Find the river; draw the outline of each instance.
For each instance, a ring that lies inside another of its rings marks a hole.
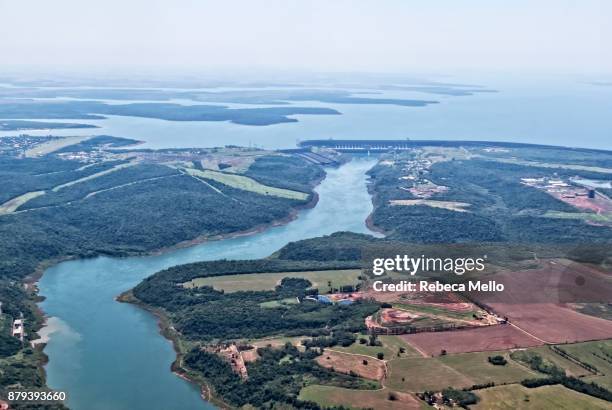
[[[45,350],[50,359],[46,367],[49,386],[55,390],[68,392],[67,405],[75,410],[134,410],[155,408],[184,410],[214,408],[211,404],[203,401],[198,388],[171,373],[170,366],[175,358],[175,353],[169,341],[160,336],[156,318],[135,306],[116,302],[114,298],[120,293],[133,287],[146,277],[162,269],[184,263],[225,258],[232,259],[248,259],[268,256],[289,242],[328,234],[339,231],[370,233],[364,221],[372,210],[372,203],[366,187],[367,177],[365,173],[375,164],[374,158],[356,158],[336,169],[328,169],[326,178],[317,188],[319,201],[316,207],[299,212],[297,219],[285,225],[274,227],[257,234],[204,243],[154,256],[121,258],[101,257],[63,262],[46,270],[39,283],[40,295],[47,297],[40,305],[48,318],[49,340]]]

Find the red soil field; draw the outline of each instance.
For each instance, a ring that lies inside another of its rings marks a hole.
[[[420,315],[397,309],[390,309],[386,308],[381,310],[381,319],[384,325],[399,325],[408,324],[414,321]]]
[[[494,303],[491,307],[509,318],[510,322],[526,332],[546,343],[570,343],[584,341],[607,339],[612,338],[612,321],[607,320],[579,313],[569,308],[556,304],[539,303],[535,304],[500,304]]]
[[[612,212],[612,201],[609,200],[598,194],[595,198],[589,198],[585,196],[577,196],[573,198],[564,197],[564,194],[572,194],[581,193],[584,195],[589,191],[585,189],[576,189],[561,193],[548,193],[558,199],[571,205],[581,210],[593,211],[598,214],[607,214]]]
[[[325,349],[322,355],[316,357],[316,362],[320,365],[327,368],[333,368],[336,372],[348,374],[352,371],[361,377],[374,380],[382,380],[386,375],[386,367],[384,362],[368,356],[346,353]],[[365,359],[367,365],[363,363]]]
[[[448,353],[462,353],[484,351],[492,351],[536,346],[544,344],[509,324],[453,331],[435,332],[409,334],[400,336],[412,346],[423,354],[429,356],[439,356],[444,349]]]
[[[612,302],[612,275],[587,265],[564,261],[546,262],[540,269],[515,272],[509,272],[493,275],[486,278],[504,284],[505,288],[504,292],[484,293],[473,293],[472,296],[478,301],[487,305],[499,315],[507,317],[509,321],[542,341],[549,343],[562,343],[612,338],[612,321],[582,314],[570,309],[573,302],[599,302],[608,303]]]

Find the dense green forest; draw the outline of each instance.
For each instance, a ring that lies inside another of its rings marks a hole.
[[[194,342],[207,344],[272,336],[313,336],[312,342],[305,344],[306,350],[302,352],[290,344],[280,349],[267,347],[258,349],[259,360],[247,364],[248,380],[241,379],[231,368],[228,362],[217,355],[198,347],[187,353],[183,361],[187,368],[205,379],[219,397],[234,406],[252,405],[259,408],[283,402],[295,408],[319,409],[318,404],[297,400],[301,388],[310,382],[352,388],[372,388],[377,386],[355,376],[341,374],[319,366],[314,360],[321,352],[320,348],[338,345],[349,345],[355,341],[354,333],[364,331],[364,319],[379,309],[379,303],[372,301],[359,301],[349,305],[332,305],[306,300],[304,296],[317,293],[308,280],[290,277],[292,271],[347,269],[360,266],[357,261],[337,261],[285,260],[273,257],[259,260],[225,260],[200,262],[176,266],[159,272],[146,279],[133,289],[132,294],[141,302],[151,307],[162,308],[180,337]],[[195,278],[237,274],[256,274],[264,272],[289,272],[274,290],[226,293],[207,286],[188,288],[180,285]],[[296,297],[301,299],[301,303],[268,308],[261,306],[263,302]]]
[[[253,228],[288,216],[292,208],[305,202],[255,194],[212,182],[207,185],[190,176],[182,175],[146,181],[152,177],[174,174],[174,170],[163,166],[142,164],[104,175],[40,197],[25,205],[25,209],[52,204],[57,206],[34,211],[0,216],[0,238],[4,238],[0,253],[0,277],[19,279],[32,272],[40,261],[69,256],[89,256],[101,253],[120,255],[153,250],[204,235],[220,235]],[[113,164],[103,163],[78,171],[38,174],[9,172],[1,174],[14,196],[33,190],[45,189],[108,168]],[[118,185],[124,185],[120,189],[113,189],[85,198],[83,194]],[[124,184],[139,178],[145,181],[129,185]],[[61,204],[63,199],[72,201]]]
[[[374,225],[385,230],[390,238],[422,243],[483,242],[540,243],[609,243],[612,239],[612,229],[604,226],[593,226],[579,220],[565,220],[541,217],[548,211],[576,212],[574,208],[535,188],[520,184],[520,178],[550,176],[555,172],[559,176],[569,176],[578,175],[606,179],[607,175],[583,171],[543,168],[479,160],[457,160],[434,163],[426,177],[435,184],[449,187],[448,191],[436,194],[432,199],[444,201],[456,201],[470,204],[469,212],[459,212],[422,205],[410,206],[391,206],[388,201],[398,199],[416,199],[409,191],[399,188],[399,178],[403,175],[401,165],[378,165],[370,171],[375,207],[372,217]]]
[[[346,306],[321,304],[314,302],[287,305],[281,308],[264,308],[260,304],[267,301],[298,297],[302,298],[307,294],[316,293],[316,289],[309,289],[310,283],[301,279],[285,280],[275,290],[226,293],[208,287],[184,288],[181,284],[195,278],[236,274],[248,274],[301,271],[343,269],[359,267],[359,262],[291,260],[273,259],[238,261],[225,260],[195,263],[176,266],[157,273],[146,279],[133,289],[133,295],[141,301],[157,308],[161,307],[168,313],[174,326],[184,337],[194,340],[224,340],[262,337],[280,334],[289,335],[310,335],[327,334],[334,329],[353,331],[364,330],[363,319],[378,309],[378,304],[373,302],[361,302]]]
[[[324,115],[339,115],[338,111],[330,108],[289,106],[258,108],[230,108],[218,105],[183,105],[168,103],[142,103],[110,104],[94,101],[83,101],[47,102],[22,100],[17,102],[13,101],[0,103],[0,119],[5,118],[67,119],[105,119],[104,115],[112,115],[162,119],[173,121],[230,121],[237,124],[248,125],[267,125],[290,122],[297,122],[298,120],[289,116],[299,114]]]
[[[10,158],[0,157],[0,183],[2,187],[0,194],[0,204],[10,199],[29,192],[45,190],[49,190],[59,185],[63,184],[110,169],[115,166],[128,161],[121,160],[100,162],[90,166],[74,161],[67,161],[50,158],[26,158],[19,160]]]
[[[263,156],[256,158],[255,162],[251,164],[245,175],[250,177],[265,185],[269,185],[303,192],[307,192],[311,190],[315,182],[323,178],[325,174],[322,168],[314,167],[308,163],[299,158],[291,156],[278,156]]]
[[[63,204],[74,201],[84,199],[89,195],[100,193],[105,190],[114,189],[124,189],[126,184],[144,183],[148,180],[181,175],[178,170],[166,166],[153,164],[138,164],[104,175],[63,188],[57,191],[49,191],[44,195],[32,199],[20,207],[18,210],[32,209]]]
[[[292,408],[317,410],[321,407],[315,403],[302,401],[297,398],[300,390],[307,382],[349,388],[377,388],[376,384],[372,382],[367,382],[355,376],[341,374],[320,366],[313,360],[320,354],[318,349],[308,349],[303,353],[289,343],[280,349],[269,348],[261,348],[257,351],[260,358],[256,361],[247,365],[249,376],[248,380],[244,381],[231,369],[229,363],[215,354],[195,348],[185,356],[185,364],[191,369],[196,371],[204,377],[217,395],[233,406],[240,407],[248,404],[257,408],[276,408],[280,402]]]
[[[140,141],[132,139],[105,135],[98,135],[75,144],[71,145],[55,151],[55,153],[75,152],[84,151],[90,151],[95,149],[110,148],[118,148],[125,147],[139,143]]]
[[[203,181],[163,165],[143,163],[119,169],[95,178],[79,181],[55,191],[51,188],[87,177],[121,164],[126,164],[126,160],[101,162],[88,165],[77,161],[61,159],[54,154],[38,158],[16,158],[0,155],[1,203],[30,191],[45,190],[45,194],[25,203],[14,212],[0,215],[0,299],[5,316],[9,319],[25,315],[28,337],[33,337],[40,323],[35,304],[36,296],[32,288],[24,288],[22,280],[36,271],[43,263],[68,258],[82,258],[105,254],[118,256],[144,253],[203,236],[217,236],[247,230],[288,217],[294,209],[309,202],[268,196],[234,188],[212,181]],[[14,346],[15,339],[7,335],[9,330],[4,329],[0,341],[5,360],[0,360],[0,387],[18,383],[26,387],[44,387],[44,377],[40,367],[43,356],[38,350]],[[321,169],[297,159],[299,170],[285,177],[303,187],[303,192],[311,192],[314,181],[320,178]],[[78,147],[85,150],[118,142],[103,138]],[[251,173],[255,178],[260,171],[263,179],[267,173],[265,164]]]

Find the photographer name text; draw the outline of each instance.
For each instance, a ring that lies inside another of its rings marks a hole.
[[[425,281],[401,281],[397,283],[385,283],[381,280],[373,282],[373,290],[379,292],[464,292],[468,291],[481,292],[502,292],[504,289],[504,285],[495,281],[468,281],[465,283],[444,283],[437,281],[433,282]]]

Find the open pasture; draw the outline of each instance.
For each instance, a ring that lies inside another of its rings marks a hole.
[[[45,191],[32,191],[34,192],[29,192],[21,195],[17,197],[13,198],[6,202],[0,205],[0,215],[12,213],[16,211],[19,207],[26,203],[30,200],[45,194]]]
[[[300,400],[317,402],[320,406],[330,407],[335,406],[341,406],[358,409],[369,408],[380,410],[415,410],[429,408],[429,407],[412,395],[407,393],[395,392],[386,388],[375,390],[361,390],[349,389],[331,386],[311,385],[301,389],[299,397]],[[388,400],[391,393],[397,400]]]
[[[579,409],[599,410],[610,409],[610,403],[566,388],[560,385],[544,386],[536,388],[527,388],[521,385],[515,384],[510,385],[498,386],[476,391],[481,400],[478,404],[469,408],[476,410],[518,410],[523,409],[527,410],[538,409],[574,410]]]
[[[417,206],[419,205],[442,209],[459,212],[469,212],[468,208],[470,204],[461,202],[445,201],[430,200],[420,199],[414,200],[390,200],[390,206]]]
[[[307,200],[308,194],[301,192],[280,188],[273,187],[262,184],[251,178],[246,176],[209,170],[201,170],[190,168],[184,168],[183,170],[190,175],[215,181],[233,188],[249,191],[262,195],[266,195],[295,200]]]
[[[350,353],[373,357],[376,358],[378,353],[383,353],[386,360],[388,360],[399,357],[403,358],[410,357],[421,357],[423,356],[401,338],[401,337],[393,335],[382,335],[377,337],[377,340],[381,342],[381,346],[371,346],[367,343],[363,344],[358,341],[362,338],[369,341],[369,335],[361,334],[357,336],[357,341],[348,347],[336,346],[335,345],[334,350]]]
[[[389,362],[389,376],[385,383],[386,387],[407,392],[419,392],[427,390],[440,390],[450,386],[457,388],[469,387],[475,384],[481,384],[493,381],[497,384],[518,382],[524,379],[538,377],[537,373],[525,367],[510,360],[507,352],[484,352],[459,354],[428,358],[416,358],[396,359]],[[501,355],[507,357],[508,363],[503,366],[497,366],[489,363],[488,356]]]
[[[593,367],[597,370],[598,375],[589,376],[587,380],[601,385],[612,390],[612,340],[602,340],[600,341],[587,342],[565,345],[561,345],[557,347],[574,358],[581,362]]]
[[[91,136],[69,136],[67,137],[55,138],[37,145],[29,149],[25,153],[25,157],[36,157],[43,156],[69,146],[77,144],[92,138]]]
[[[348,374],[352,372],[364,378],[372,380],[381,380],[386,377],[386,366],[384,361],[367,356],[356,354],[340,352],[333,349],[325,349],[322,354],[316,358],[318,364],[326,368],[334,369],[336,372]]]
[[[309,280],[312,284],[312,288],[317,288],[323,293],[330,290],[327,282],[331,281],[333,287],[339,287],[345,285],[355,285],[359,282],[358,278],[362,272],[358,269],[343,270],[311,271],[268,273],[228,275],[211,277],[196,278],[182,285],[188,288],[210,286],[217,290],[222,290],[226,292],[253,291],[273,290],[280,282],[284,278],[301,278]]]

